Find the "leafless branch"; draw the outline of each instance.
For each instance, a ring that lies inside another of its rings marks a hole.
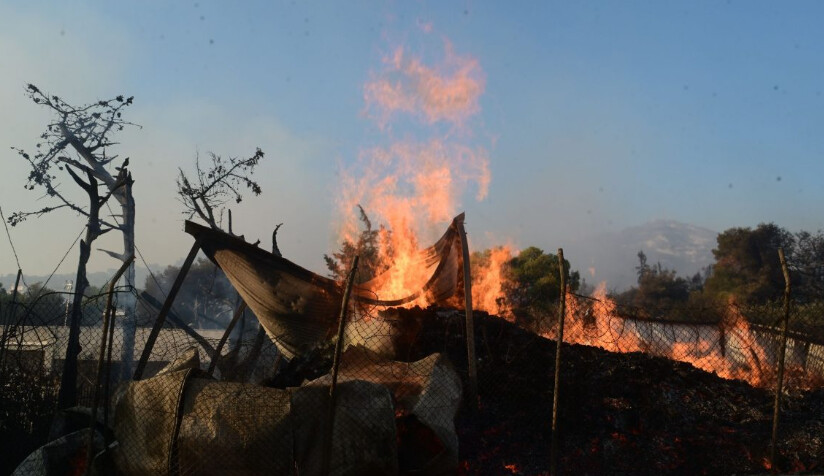
[[[189,220],[196,215],[214,229],[220,228],[215,218],[215,210],[222,211],[224,205],[230,200],[240,203],[243,198],[241,192],[244,187],[256,195],[261,194],[261,189],[258,183],[251,179],[255,167],[265,155],[259,147],[251,157],[243,159],[230,157],[224,158],[213,153],[209,153],[211,163],[208,168],[202,168],[199,155],[195,159],[195,178],[190,178],[181,168],[177,179],[178,197],[184,206],[184,214]]]

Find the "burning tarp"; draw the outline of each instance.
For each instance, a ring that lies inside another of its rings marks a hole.
[[[303,353],[330,339],[336,325],[342,294],[340,283],[307,270],[286,259],[268,252],[231,235],[186,221],[186,231],[195,237],[204,253],[222,269],[232,284],[255,314],[270,337],[288,358]],[[462,213],[456,217],[441,238],[432,246],[416,253],[407,267],[421,270],[414,282],[405,282],[402,288],[397,288],[396,272],[391,269],[369,281],[353,288],[355,304],[383,306],[399,306],[409,304],[421,298],[432,304],[452,297],[456,292],[462,260],[460,228],[465,217]]]

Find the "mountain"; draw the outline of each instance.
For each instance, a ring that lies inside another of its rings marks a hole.
[[[617,232],[603,234],[583,239],[569,247],[568,255],[573,268],[579,270],[588,283],[595,285],[605,281],[609,290],[622,291],[636,284],[637,280],[636,269],[639,263],[637,253],[642,250],[646,255],[648,264],[653,265],[660,262],[662,266],[676,271],[679,276],[690,277],[715,261],[711,251],[716,245],[717,232],[704,228],[671,220],[655,220],[642,225],[627,228]]]

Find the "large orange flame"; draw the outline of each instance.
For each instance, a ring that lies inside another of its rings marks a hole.
[[[363,150],[355,164],[341,171],[341,189],[338,202],[340,215],[345,220],[340,224],[339,237],[356,243],[360,232],[355,209],[360,204],[373,221],[385,226],[380,238],[379,260],[382,267],[390,270],[380,289],[375,290],[381,299],[390,299],[415,293],[433,270],[422,265],[419,256],[419,243],[430,243],[459,210],[464,193],[472,186],[476,200],[483,200],[487,194],[490,181],[489,158],[486,149],[462,142],[457,136],[466,138],[467,134],[444,133],[440,128],[430,127],[429,139],[421,141],[408,138]],[[441,122],[464,130],[469,119],[480,111],[479,98],[484,89],[483,73],[477,60],[467,55],[458,55],[450,43],[445,40],[442,62],[430,66],[400,46],[383,60],[384,70],[374,74],[364,87],[367,116],[376,121],[384,133],[391,130],[390,123],[401,115],[413,118],[428,127]],[[424,297],[407,305],[428,305]]]

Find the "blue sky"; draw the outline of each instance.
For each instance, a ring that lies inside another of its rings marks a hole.
[[[824,228],[824,96],[824,33],[820,26],[824,5],[819,2],[305,2],[199,2],[68,2],[6,1],[0,4],[0,201],[4,213],[41,206],[38,194],[21,190],[27,170],[8,146],[32,147],[48,116],[23,96],[27,81],[78,104],[123,93],[136,96],[128,117],[144,127],[123,132],[117,152],[131,158],[138,209],[138,245],[150,263],[172,263],[183,256],[192,242],[182,231],[180,205],[174,198],[176,168],[190,166],[197,152],[248,156],[259,146],[268,154],[257,174],[265,193],[235,208],[235,226],[252,239],[266,239],[275,223],[284,222],[280,247],[293,261],[322,272],[321,255],[335,246],[340,175],[367,149],[403,140],[444,137],[487,152],[491,181],[486,198],[476,201],[471,185],[462,191],[455,211],[467,210],[467,227],[476,248],[501,243],[545,248],[571,247],[582,238],[664,217],[717,230],[772,221],[791,230]],[[400,47],[428,66],[443,60],[446,41],[460,58],[477,60],[484,83],[478,111],[458,130],[450,123],[426,124],[414,117],[399,117],[388,130],[370,117],[364,102],[364,85],[383,73],[385,57]],[[82,219],[65,212],[11,229],[24,271],[35,274],[49,273],[82,228]],[[13,272],[16,266],[6,239],[0,240],[0,273]],[[94,256],[91,269],[115,267],[110,257]],[[118,250],[118,240],[108,236],[102,246]]]

